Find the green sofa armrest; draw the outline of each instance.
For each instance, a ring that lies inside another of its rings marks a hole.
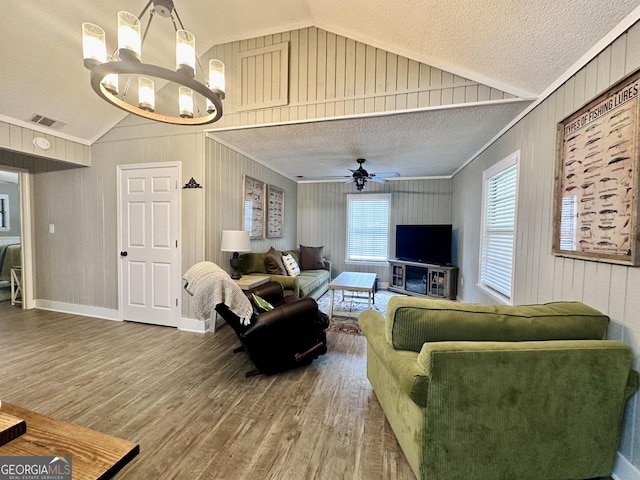
[[[297,290],[297,282],[296,277],[281,275],[276,275],[270,274],[271,281],[275,281],[283,285],[285,290]]]
[[[553,472],[545,471],[539,478],[595,478],[609,475],[614,466],[619,438],[620,421],[624,413],[626,391],[632,359],[631,349],[621,342],[602,340],[572,340],[566,341],[514,342],[444,342],[424,343],[417,361],[430,377],[423,443],[426,449],[421,460],[425,471],[436,471],[439,465],[448,465],[446,479],[479,478],[472,475],[477,465],[495,465],[491,478],[526,478],[528,473],[539,470],[541,458]]]
[[[426,406],[429,383],[429,377],[418,361],[418,353],[405,350],[396,350],[390,345],[385,336],[384,325],[384,317],[376,311],[370,310],[362,313],[358,316],[358,323],[367,339],[368,347],[374,350],[382,360],[388,370],[398,383],[402,391],[406,393],[414,403],[422,407]]]
[[[323,258],[324,269],[331,273],[332,269],[332,265],[331,261],[325,258],[324,260]]]

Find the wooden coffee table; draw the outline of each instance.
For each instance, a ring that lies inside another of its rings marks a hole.
[[[27,432],[0,447],[0,456],[72,456],[72,474],[74,479],[91,480],[103,480],[110,479],[139,453],[139,445],[119,438],[66,422],[58,420],[20,407],[3,402],[0,408],[1,412],[26,421]]]
[[[342,290],[344,296],[344,291],[364,292],[368,292],[368,308],[371,309],[372,301],[375,303],[375,296],[376,274],[372,273],[350,272],[342,272],[328,285],[331,292],[330,298],[329,315],[330,319],[333,315],[333,307],[335,290]]]

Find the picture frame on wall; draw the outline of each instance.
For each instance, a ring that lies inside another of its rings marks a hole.
[[[278,187],[272,185],[268,185],[267,190],[267,238],[279,238],[284,236],[284,190]]]
[[[264,238],[265,209],[265,183],[249,176],[243,174],[242,205],[242,220],[243,230],[248,231],[251,239]]]
[[[640,70],[628,76],[557,124],[557,160],[555,176],[554,220],[552,254],[561,256],[628,265],[638,265],[637,199],[638,185],[640,86]]]

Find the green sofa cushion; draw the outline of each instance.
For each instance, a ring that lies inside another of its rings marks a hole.
[[[539,305],[508,306],[504,305],[482,305],[443,300],[436,300],[414,297],[392,297],[388,304],[385,326],[386,338],[394,348],[419,352],[425,342],[458,341],[489,341],[502,342],[564,340],[600,340],[604,338],[608,329],[609,317],[579,302],[556,302]]]
[[[301,297],[305,297],[318,288],[319,288],[324,284],[328,284],[330,281],[330,273],[325,270],[305,270],[307,271],[302,271],[298,277],[299,295]]]
[[[267,274],[267,272],[264,263],[266,252],[260,253],[251,252],[240,255],[241,262],[240,267],[240,271],[244,274],[256,273]]]

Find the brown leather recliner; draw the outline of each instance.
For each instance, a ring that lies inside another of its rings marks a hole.
[[[243,325],[238,317],[222,302],[214,308],[235,331],[242,346],[238,351],[245,350],[256,367],[257,371],[247,372],[247,376],[260,373],[268,375],[300,366],[309,364],[320,355],[327,352],[325,329],[327,329],[329,321],[326,315],[318,310],[317,302],[312,298],[299,298],[295,296],[284,296],[283,286],[277,282],[270,282],[245,292],[251,301],[254,293],[275,307],[271,311],[259,311],[255,309],[249,325]]]

